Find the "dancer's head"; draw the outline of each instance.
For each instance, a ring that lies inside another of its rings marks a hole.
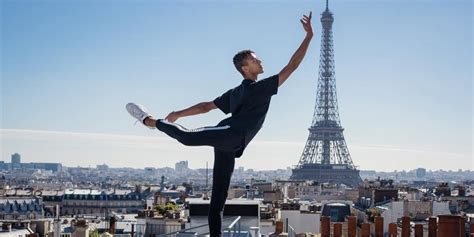
[[[261,65],[261,61],[259,60],[254,52],[250,50],[243,50],[239,52],[234,56],[233,61],[234,65],[238,71],[242,74],[244,78],[256,78],[257,75],[263,73],[263,66]]]

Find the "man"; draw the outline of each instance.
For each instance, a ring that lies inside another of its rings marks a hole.
[[[156,128],[186,145],[193,146],[214,146],[214,155],[213,182],[208,221],[211,236],[221,236],[223,210],[235,162],[234,158],[242,156],[245,148],[261,128],[270,104],[272,95],[277,94],[278,89],[298,67],[304,57],[313,35],[311,24],[311,11],[309,16],[303,15],[301,22],[306,34],[305,38],[288,63],[278,74],[262,80],[257,80],[258,75],[264,72],[261,62],[253,51],[248,50],[240,51],[234,56],[233,61],[236,68],[242,75],[244,79],[240,85],[229,90],[219,97],[212,101],[199,103],[186,109],[172,112],[164,119],[154,119],[143,106],[132,103],[126,105],[128,112],[134,117],[150,128]],[[223,120],[217,126],[199,128],[190,130],[174,123],[179,118],[208,112],[218,108],[226,114],[231,112],[232,116]]]

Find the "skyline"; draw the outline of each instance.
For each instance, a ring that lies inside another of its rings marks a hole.
[[[181,160],[177,161],[171,166],[147,166],[141,167],[119,166],[112,166],[106,163],[98,164],[94,166],[90,165],[86,167],[87,166],[68,166],[58,162],[50,162],[46,161],[42,162],[38,162],[34,160],[29,160],[26,162],[24,162],[22,154],[16,153],[11,154],[10,159],[1,160],[5,165],[14,163],[12,161],[14,155],[20,155],[20,164],[24,165],[27,164],[59,164],[63,167],[70,168],[79,168],[98,169],[102,169],[98,166],[106,166],[110,169],[132,169],[145,170],[150,168],[157,169],[177,169],[173,166],[179,165],[178,164],[182,165],[182,161],[188,163],[188,160]],[[419,169],[423,169],[427,172],[451,172],[455,173],[462,172],[474,172],[474,170],[466,169],[459,169],[455,170],[449,169],[428,169],[425,167],[415,167],[417,168],[398,170],[375,170],[369,169],[360,171],[368,175],[366,172],[389,173],[408,172],[406,173],[415,172]],[[241,166],[236,166],[234,170],[239,170],[242,168],[247,171],[247,170],[251,170],[255,172],[264,172],[282,170],[286,170],[290,168],[295,168],[295,166],[291,167],[278,167],[275,169],[258,169],[248,168]],[[206,169],[205,165],[201,167],[188,167],[188,169],[193,170],[199,170]],[[26,167],[26,169],[42,169],[44,168],[36,168]],[[7,165],[6,167],[6,170],[10,169]],[[212,170],[212,167],[206,167],[211,170]],[[102,134],[108,136],[110,134]],[[44,169],[48,170],[48,168]]]
[[[260,1],[255,3],[235,1],[221,2],[121,1],[115,2],[61,1],[2,1],[2,18],[1,149],[1,160],[6,160],[15,152],[22,154],[22,159],[52,159],[64,164],[131,164],[173,164],[180,160],[188,160],[190,167],[201,167],[207,161],[212,164],[211,148],[184,147],[164,135],[135,124],[125,111],[125,104],[131,101],[143,104],[158,117],[199,102],[213,99],[240,82],[241,78],[233,67],[231,57],[244,47],[254,49],[263,62],[265,72],[262,78],[277,73],[288,60],[303,38],[304,33],[298,21],[301,15],[312,11],[314,36],[306,57],[298,69],[273,99],[263,129],[235,165],[250,168],[296,165],[303,151],[314,110],[321,33],[320,14],[325,8],[325,1]],[[329,1],[329,7],[335,18],[333,28],[336,81],[341,122],[352,159],[359,169],[392,170],[407,167],[417,168],[426,163],[434,169],[473,169],[472,70],[472,1],[466,1],[382,1]],[[217,111],[208,114],[180,119],[178,123],[190,128],[214,124],[227,116]],[[106,162],[97,161],[106,156]]]
[[[108,134],[69,133],[61,132],[42,131],[8,130],[3,129],[2,134],[10,140],[21,139],[27,132],[30,144],[36,143],[42,149],[52,148],[50,144],[54,144],[55,154],[49,157],[45,157],[43,153],[39,153],[41,162],[48,162],[61,163],[66,166],[73,167],[77,166],[86,167],[93,167],[107,163],[109,167],[119,168],[126,167],[135,168],[154,167],[174,167],[174,163],[184,160],[188,160],[190,168],[204,168],[207,160],[211,168],[212,160],[212,148],[207,148],[191,147],[191,149],[179,149],[186,147],[164,137],[156,137],[128,135]],[[79,163],[68,161],[66,155],[86,148],[90,152],[95,152],[102,154],[97,144],[107,147],[110,147],[104,151],[115,155],[126,149],[130,157],[133,157],[133,151],[141,151],[149,154],[149,156],[142,158],[134,158],[135,163],[131,163],[129,159],[123,159],[118,162],[116,161],[112,164],[98,160],[93,160],[99,156],[96,155]],[[264,148],[273,148],[272,154],[285,153],[292,154],[301,147],[305,145],[305,142],[298,143],[271,141],[256,141],[255,148],[251,148],[251,155],[255,156],[262,153],[267,156],[269,152]],[[379,169],[369,164],[364,164],[367,168],[362,170],[390,171],[397,170],[412,170],[418,168],[425,168],[428,170],[459,170],[453,166],[447,166],[438,168],[425,161],[408,165],[399,169],[389,169],[396,164],[397,160],[388,160],[387,169]],[[409,153],[424,154],[426,159],[426,155],[437,155],[430,151],[401,149],[390,147],[368,147],[353,145],[356,152],[370,151],[375,152],[382,150],[395,153],[393,157],[399,154]],[[270,163],[263,167],[248,167],[244,165],[239,165],[239,160],[237,160],[236,167],[242,166],[256,170],[286,169],[288,167],[294,168],[295,164],[287,163],[283,160],[274,163]],[[21,155],[22,162],[26,163],[31,162],[39,162],[31,152],[26,151],[24,152],[13,152]],[[442,155],[458,158],[463,157],[458,154],[443,153]],[[7,162],[10,161],[11,155],[0,160]],[[157,154],[161,154],[155,159],[149,160],[150,157]],[[198,158],[186,158],[192,155],[197,155]],[[170,159],[176,157],[184,157],[181,159]],[[473,170],[468,168],[459,168],[463,170]],[[82,165],[84,161],[88,161],[87,165]],[[282,167],[282,163],[287,165]],[[412,166],[416,164],[420,164],[417,166]],[[360,165],[356,166],[360,169]]]

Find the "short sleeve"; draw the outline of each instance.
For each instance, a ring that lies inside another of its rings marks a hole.
[[[223,94],[215,99],[214,99],[213,103],[223,112],[226,114],[230,113],[230,102],[231,90],[229,90]]]
[[[278,90],[279,76],[277,73],[276,75],[257,81],[254,85],[256,92],[263,95],[271,96],[277,94]]]

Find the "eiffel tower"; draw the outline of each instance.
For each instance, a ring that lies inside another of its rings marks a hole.
[[[311,127],[309,129],[309,136],[299,162],[295,169],[292,170],[292,174],[289,180],[309,180],[316,181],[320,183],[344,184],[353,188],[362,182],[359,173],[352,160],[344,138],[339,115],[337,99],[334,65],[334,56],[332,34],[332,25],[334,21],[333,14],[329,11],[328,4],[328,0],[326,0],[326,8],[321,17],[322,29],[321,50],[317,91],[315,110]]]

